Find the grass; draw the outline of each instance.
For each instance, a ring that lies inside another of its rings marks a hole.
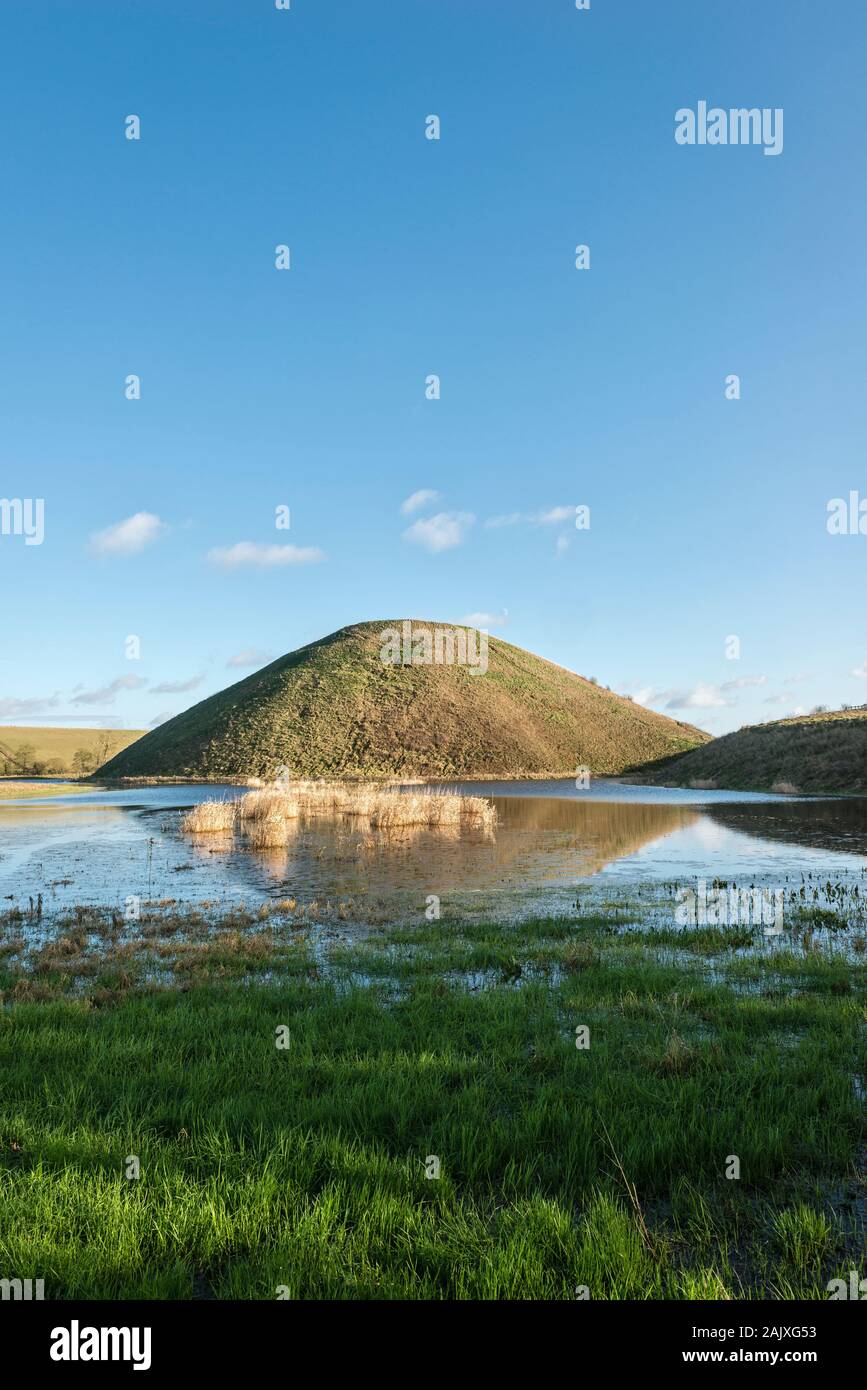
[[[78,792],[93,791],[92,787],[86,784],[55,784],[44,782],[8,782],[0,781],[0,801],[66,796]]]
[[[74,760],[77,751],[83,750],[90,754],[94,763],[103,762],[143,736],[144,731],[107,729],[13,726],[0,726],[0,772],[5,770],[8,775],[26,775],[33,772],[36,765],[41,771],[61,774],[75,771]]]
[[[647,776],[649,780],[665,785],[799,793],[837,793],[860,794],[867,792],[867,709],[821,712],[748,727],[721,737],[665,763]]]
[[[161,725],[108,763],[106,774],[118,777],[274,777],[282,767],[295,778],[374,777],[428,778],[573,776],[584,764],[597,774],[611,774],[683,751],[708,738],[702,731],[649,710],[586,679],[498,639],[489,637],[487,671],[483,674],[458,664],[395,665],[381,659],[384,631],[400,626],[393,619],[350,626],[288,655]]]
[[[185,833],[199,835],[220,834],[234,830],[237,817],[236,801],[228,799],[216,799],[206,801],[197,805],[183,818],[182,829]]]
[[[827,1281],[863,1264],[865,1121],[855,1082],[865,1076],[865,969],[845,955],[847,929],[828,934],[821,950],[720,930],[646,932],[637,911],[532,921],[513,928],[445,919],[327,940],[294,901],[247,914],[146,906],[139,922],[84,907],[54,925],[7,915],[0,934],[0,1267],[7,1276],[43,1277],[49,1297],[274,1299],[281,1287],[294,1296],[331,1299],[571,1298],[585,1285],[592,1298],[825,1298]],[[731,1154],[740,1158],[740,1180],[724,1176]],[[579,1024],[590,1028],[590,1048],[574,1045]],[[131,1154],[141,1161],[138,1181],[124,1175]],[[439,1179],[424,1176],[431,1156],[440,1160]]]
[[[318,818],[341,819],[387,833],[408,828],[459,831],[463,828],[491,830],[496,823],[496,810],[489,800],[448,791],[408,790],[382,784],[297,781],[255,789],[236,799],[209,800],[194,807],[183,819],[182,830],[189,835],[224,835],[237,829],[245,834],[251,848],[260,849],[285,845],[298,821]]]

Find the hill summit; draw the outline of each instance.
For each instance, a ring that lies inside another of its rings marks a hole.
[[[583,765],[596,774],[616,775],[707,742],[706,733],[647,709],[557,665],[471,628],[400,619],[362,623],[344,628],[283,657],[158,727],[106,763],[99,774],[113,777],[186,776],[212,779],[250,775],[267,777],[282,769],[300,777],[389,775],[449,778],[569,776]]]

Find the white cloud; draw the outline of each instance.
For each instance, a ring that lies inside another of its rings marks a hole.
[[[314,547],[303,548],[292,545],[265,544],[242,541],[232,546],[212,549],[208,557],[211,562],[221,568],[229,570],[246,566],[267,569],[315,563],[325,560],[324,552]]]
[[[759,676],[747,676],[734,679],[722,683],[720,690],[727,691],[741,689],[751,687],[759,687],[767,684],[767,678],[764,674]]]
[[[867,678],[867,659],[859,667],[853,668],[851,674],[856,677],[861,678]]]
[[[272,659],[272,653],[252,647],[243,650],[230,657],[226,663],[226,667],[232,669],[257,667],[267,663]]]
[[[640,688],[631,692],[627,691],[626,693],[631,693],[631,697],[634,702],[646,707],[655,697],[654,686]]]
[[[147,727],[153,729],[158,727],[174,717],[174,714],[169,712],[164,712],[154,717],[149,723]]]
[[[483,524],[488,528],[499,528],[521,524],[528,524],[537,526],[563,524],[567,522],[574,522],[576,515],[576,506],[557,506],[549,509],[526,513],[515,512],[488,518]]]
[[[150,687],[150,694],[164,694],[185,693],[198,687],[202,682],[204,676],[198,675],[183,681],[167,681]]]
[[[729,707],[734,703],[726,699],[718,687],[710,683],[698,682],[690,692],[674,692],[667,701],[666,709],[700,709]]]
[[[146,512],[138,512],[130,517],[95,534],[90,539],[90,548],[93,553],[106,556],[122,556],[136,554],[155,541],[165,532],[166,526],[157,515]]]
[[[458,546],[464,541],[476,519],[472,514],[461,512],[441,512],[429,518],[417,521],[403,533],[404,538],[423,547],[431,553],[438,553]]]
[[[439,500],[440,494],[432,489],[420,489],[405,499],[401,505],[401,512],[405,515],[410,515],[422,507]]]
[[[56,708],[60,702],[59,697],[55,696],[43,698],[39,697],[21,699],[12,697],[0,699],[0,719],[20,719],[39,714],[50,709]]]
[[[555,549],[557,554],[562,554],[566,552],[570,545],[570,538],[566,535],[561,535],[557,537]]]
[[[481,611],[468,614],[461,619],[461,625],[484,630],[489,630],[494,627],[506,625],[508,615],[507,610],[503,609],[501,614],[495,614]]]
[[[811,673],[800,672],[785,678],[783,682],[785,684],[791,684],[800,683],[808,680],[812,678]]]
[[[117,678],[106,686],[72,696],[71,703],[79,705],[87,704],[114,703],[117,695],[123,691],[138,689],[147,684],[145,679],[138,676],[128,675]]]
[[[763,702],[766,705],[782,705],[787,704],[790,698],[787,694],[779,693],[766,698]]]

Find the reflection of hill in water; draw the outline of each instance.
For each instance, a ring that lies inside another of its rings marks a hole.
[[[613,860],[632,854],[645,845],[695,822],[700,814],[694,807],[562,800],[549,797],[494,798],[500,819],[494,834],[466,833],[457,835],[409,831],[383,835],[348,830],[334,822],[299,825],[287,848],[263,855],[242,851],[247,863],[265,871],[273,886],[289,892],[352,895],[370,892],[379,895],[468,892],[531,888],[533,884],[565,885],[598,872]]]
[[[704,813],[730,830],[762,839],[845,853],[867,855],[867,798],[848,799],[763,803],[708,804],[703,807]]]
[[[665,805],[523,797],[519,798],[494,798],[499,816],[497,835],[500,862],[507,862],[511,853],[521,853],[527,839],[532,840],[534,834],[548,838],[553,833],[571,846],[582,858],[575,868],[583,876],[597,873],[613,860],[629,856],[647,844],[698,821],[699,813],[693,806]]]

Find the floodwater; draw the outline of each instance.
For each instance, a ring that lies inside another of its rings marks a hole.
[[[759,794],[642,787],[601,779],[579,791],[572,780],[449,784],[494,799],[500,822],[491,834],[406,831],[388,835],[323,820],[298,825],[285,849],[252,853],[230,838],[182,836],[179,826],[184,809],[204,799],[241,796],[243,788],[194,784],[93,791],[37,800],[0,802],[0,909],[27,908],[41,893],[46,914],[86,903],[122,908],[130,900],[253,907],[267,898],[351,904],[355,919],[423,912],[429,895],[437,895],[445,910],[510,916],[566,910],[589,889],[615,895],[636,885],[704,881],[797,888],[805,878],[867,888],[867,799],[774,797]]]

